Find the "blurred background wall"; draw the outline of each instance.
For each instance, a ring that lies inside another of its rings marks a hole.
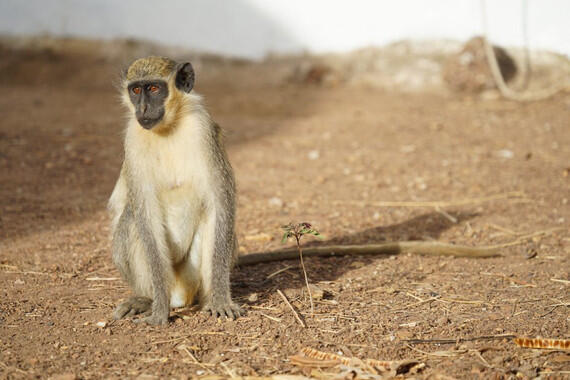
[[[349,0],[328,1],[324,0],[227,0],[120,0],[0,0],[0,34],[29,35],[46,34],[58,36],[101,38],[132,37],[209,52],[247,58],[261,58],[270,53],[296,53],[307,51],[315,53],[347,51],[370,45],[383,45],[400,39],[445,39],[464,40],[483,33],[481,0],[401,0],[397,1]],[[544,49],[570,55],[570,0],[487,0],[485,4],[488,22],[489,36],[494,43],[506,46],[521,46],[523,42],[523,11],[526,3],[530,48]]]

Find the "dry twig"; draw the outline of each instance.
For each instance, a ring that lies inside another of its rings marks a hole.
[[[260,314],[265,317],[276,322],[281,322],[281,318],[274,317],[261,312]]]
[[[237,378],[237,377],[233,370],[232,370],[227,366],[225,362],[220,362],[220,364],[224,369],[226,371],[230,378]]]
[[[404,340],[402,341],[411,344],[423,344],[427,343],[436,344],[454,344],[462,342],[473,341],[477,341],[481,340],[486,341],[490,340],[501,339],[514,338],[516,335],[506,334],[502,334],[500,335],[492,335],[480,336],[468,338],[444,339],[414,339]]]
[[[428,352],[415,348],[408,344],[406,344],[407,347],[413,350],[428,356],[443,357],[451,357],[460,355],[464,354],[468,352],[468,350],[443,351]]]
[[[435,211],[443,216],[451,222],[451,223],[456,224],[458,223],[458,219],[455,217],[451,215],[444,210],[438,206],[436,206],[435,209]]]
[[[511,242],[498,244],[494,245],[488,246],[488,248],[503,248],[507,247],[521,244],[532,238],[540,236],[547,235],[551,234],[557,231],[563,230],[565,228],[559,227],[549,229],[537,231],[529,234],[523,235],[519,237],[515,240]]]
[[[182,340],[189,338],[196,335],[227,335],[227,333],[225,332],[196,332],[182,336],[166,340],[152,342],[152,344],[157,345],[176,342]]]
[[[3,273],[13,274],[17,274],[34,275],[50,275],[51,273],[44,272],[30,271],[3,271]]]
[[[288,306],[292,311],[294,315],[296,320],[300,323],[303,328],[305,328],[307,327],[305,323],[300,317],[291,304],[285,295],[278,289],[277,292]]]
[[[181,349],[179,350],[183,350],[191,359],[194,363],[205,370],[210,373],[214,373],[207,367],[210,366],[215,366],[212,364],[205,364],[200,362],[191,352],[186,345],[182,345],[178,347]]]
[[[287,265],[287,266],[276,271],[270,274],[266,277],[266,280],[271,278],[275,276],[292,268],[292,266],[291,265]]]
[[[528,202],[532,201],[522,192],[507,192],[509,193],[500,194],[484,197],[467,199],[455,201],[386,201],[366,202],[365,204],[372,206],[381,207],[437,207],[441,208],[446,207],[453,207],[466,205],[483,203],[496,200],[507,199],[513,199],[519,201]],[[364,204],[364,201],[335,201],[339,204]]]

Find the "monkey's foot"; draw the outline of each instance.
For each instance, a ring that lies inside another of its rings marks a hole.
[[[168,314],[164,315],[159,315],[155,313],[145,317],[133,320],[133,322],[138,323],[146,323],[152,325],[166,325],[168,322]]]
[[[226,318],[234,320],[239,317],[246,313],[236,304],[231,301],[223,303],[212,302],[205,305],[202,310],[204,312],[209,313],[216,318],[225,316]]]
[[[118,305],[113,314],[113,318],[117,320],[122,318],[136,315],[141,314],[146,315],[150,314],[152,307],[152,299],[145,297],[132,297],[124,302]]]

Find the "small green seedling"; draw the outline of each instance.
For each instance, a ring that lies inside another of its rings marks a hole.
[[[311,315],[314,315],[314,308],[311,291],[309,285],[308,279],[304,264],[303,259],[302,249],[300,244],[301,238],[305,235],[312,235],[319,238],[322,238],[322,236],[317,230],[313,228],[311,224],[306,222],[300,223],[290,223],[281,227],[285,231],[282,239],[282,243],[285,243],[291,237],[295,238],[297,249],[299,253],[300,260],[309,296],[311,308]]]

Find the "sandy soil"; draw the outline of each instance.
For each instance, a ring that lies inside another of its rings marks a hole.
[[[0,51],[1,114],[0,135],[0,378],[181,378],[212,375],[265,376],[283,374],[329,378],[344,371],[343,378],[365,378],[371,374],[356,364],[317,369],[293,364],[288,358],[306,347],[350,357],[391,361],[412,360],[420,364],[400,367],[400,377],[433,378],[532,378],[552,372],[552,378],[569,376],[569,353],[516,347],[509,335],[569,339],[570,219],[570,96],[566,92],[544,101],[522,104],[490,97],[451,94],[444,91],[401,92],[368,86],[294,84],[267,78],[284,67],[281,62],[252,63],[206,59],[197,64],[197,91],[203,94],[214,118],[226,129],[228,148],[239,186],[238,229],[241,253],[280,249],[281,224],[308,220],[326,236],[324,243],[306,239],[307,244],[383,242],[397,240],[438,240],[469,245],[517,244],[501,249],[502,257],[487,259],[432,257],[403,254],[397,256],[316,258],[305,260],[310,282],[324,291],[312,317],[298,260],[235,269],[232,281],[234,297],[248,313],[237,321],[216,320],[189,308],[173,311],[167,327],[153,327],[109,319],[115,305],[130,294],[111,262],[106,202],[116,179],[122,158],[123,115],[113,83],[121,68],[121,59],[92,53],[89,48],[70,50],[2,47]],[[303,329],[276,290],[283,291],[308,326]],[[422,201],[446,201],[437,208]]]

